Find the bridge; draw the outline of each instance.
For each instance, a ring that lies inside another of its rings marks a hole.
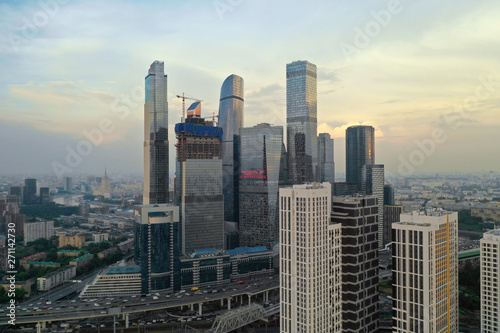
[[[211,329],[206,331],[206,333],[227,333],[252,323],[259,320],[263,320],[267,321],[267,318],[280,312],[280,306],[276,305],[265,309],[261,306],[257,304],[252,304],[226,313],[217,317]]]

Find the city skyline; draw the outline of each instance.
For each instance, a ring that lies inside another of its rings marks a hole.
[[[105,164],[110,172],[140,174],[142,169],[144,70],[154,60],[165,61],[165,74],[169,76],[169,141],[174,142],[172,126],[181,118],[182,101],[174,96],[183,92],[203,100],[204,117],[218,111],[220,83],[230,74],[236,73],[245,80],[245,127],[267,122],[280,126],[286,125],[285,64],[298,60],[306,60],[318,66],[318,133],[329,133],[335,141],[337,173],[344,174],[345,128],[358,124],[375,126],[377,161],[385,164],[387,174],[403,174],[401,170],[416,172],[468,172],[498,170],[499,155],[486,149],[476,149],[498,138],[499,121],[495,115],[500,93],[499,70],[496,60],[499,4],[493,1],[471,4],[464,2],[442,3],[400,1],[398,6],[390,7],[388,2],[380,1],[368,4],[317,3],[309,8],[305,17],[300,6],[260,2],[184,2],[136,4],[110,1],[106,3],[75,1],[49,8],[37,2],[22,2],[0,5],[3,20],[0,25],[5,32],[0,39],[1,68],[5,74],[1,79],[0,98],[0,139],[6,144],[0,145],[0,154],[10,157],[1,161],[0,173],[55,174],[52,163],[61,163],[66,177],[84,173],[102,173]],[[83,140],[90,141],[89,136],[95,141],[83,156],[67,164],[68,148],[75,150]],[[171,145],[169,158],[173,162],[174,150]],[[295,20],[297,25],[290,27],[288,19]],[[92,135],[99,128],[103,136]],[[276,19],[277,14],[287,19]]]

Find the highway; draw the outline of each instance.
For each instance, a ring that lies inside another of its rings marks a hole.
[[[197,304],[204,304],[210,302],[220,302],[224,299],[224,306],[227,307],[227,298],[232,297],[231,308],[241,305],[248,305],[249,294],[253,301],[257,300],[255,296],[267,291],[278,291],[279,285],[277,277],[271,277],[267,276],[240,284],[233,282],[226,286],[221,286],[217,289],[207,288],[200,288],[197,294],[189,291],[169,294],[163,293],[142,297],[138,295],[121,297],[64,301],[57,301],[47,306],[41,299],[37,303],[23,304],[16,308],[16,324],[77,320],[84,320],[90,317],[94,318],[110,316],[114,313],[128,314],[162,310],[183,306],[188,307],[193,306],[195,311],[199,311]],[[1,316],[0,325],[5,325],[9,319],[7,316]]]

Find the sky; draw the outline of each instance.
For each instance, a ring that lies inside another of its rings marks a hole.
[[[492,0],[476,1],[453,0],[328,1],[236,0],[130,1],[56,0],[24,1],[0,1],[0,174],[47,174],[58,176],[87,173],[102,174],[106,165],[109,174],[143,173],[143,125],[144,80],[151,63],[156,60],[163,61],[168,79],[170,160],[171,174],[175,168],[174,126],[181,118],[182,101],[175,96],[183,93],[202,100],[202,116],[217,115],[221,84],[228,75],[237,74],[245,79],[245,127],[267,122],[286,127],[286,64],[298,60],[308,60],[318,67],[318,133],[329,133],[335,140],[336,174],[345,173],[345,128],[359,124],[375,126],[376,132],[375,161],[385,165],[386,174],[403,175],[432,172],[476,172],[500,169],[500,19],[500,2]]]

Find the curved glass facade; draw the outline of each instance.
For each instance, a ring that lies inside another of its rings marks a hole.
[[[226,78],[221,88],[221,92],[219,110],[219,125],[223,131],[222,155],[223,165],[223,182],[224,204],[224,221],[238,222],[239,213],[238,192],[239,158],[239,146],[238,141],[240,129],[244,126],[244,79],[237,75],[233,74]]]
[[[164,63],[159,61],[154,61],[151,65],[145,80],[144,129],[144,198],[143,200],[144,204],[157,204],[169,202],[169,184],[168,117],[167,86],[167,75],[164,74]]]
[[[288,168],[290,184],[299,184],[316,180],[317,162],[317,69],[315,65],[307,61],[296,61],[286,65],[286,97],[287,119],[287,136]]]

